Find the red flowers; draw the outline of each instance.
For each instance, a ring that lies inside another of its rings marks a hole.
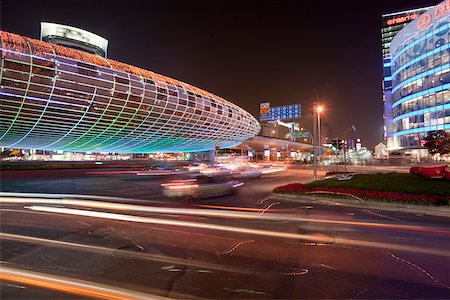
[[[426,204],[431,204],[448,203],[450,197],[436,195],[422,194],[414,194],[398,192],[386,191],[367,190],[347,188],[323,187],[317,187],[309,188],[299,183],[292,183],[284,186],[276,187],[272,192],[279,193],[306,194],[317,192],[327,192],[331,194],[337,193],[342,194],[350,194],[364,199],[381,200],[396,202],[402,202]]]
[[[293,183],[278,187],[277,187],[272,191],[275,192],[282,192],[291,193],[304,191],[308,191],[310,190],[303,185],[304,184],[298,183]]]

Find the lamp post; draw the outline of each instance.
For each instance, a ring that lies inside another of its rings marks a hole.
[[[320,146],[320,138],[321,134],[320,129],[320,114],[324,111],[324,107],[321,105],[317,105],[315,102],[313,105],[313,118],[314,128],[313,147],[313,151],[314,155],[313,160],[313,180],[317,180],[317,164],[318,150],[317,144],[318,142]],[[318,137],[317,135],[318,132]]]
[[[314,102],[313,109],[313,131],[314,135],[313,140],[313,179],[314,181],[317,180],[317,148],[316,144],[317,140],[317,122],[316,117],[317,119],[317,112],[316,105]]]
[[[324,110],[324,107],[320,105],[318,106],[317,107],[317,114],[318,132],[318,137],[317,142],[318,140],[318,146],[320,147],[322,142],[321,137],[321,114]],[[319,162],[321,159],[321,148],[319,148]]]

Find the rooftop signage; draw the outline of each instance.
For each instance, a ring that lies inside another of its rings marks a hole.
[[[418,36],[419,32],[433,26],[440,26],[444,24],[450,17],[450,0],[445,0],[435,6],[429,8],[428,10],[412,21],[396,34],[396,35],[392,40],[390,44],[390,52],[394,57],[397,51],[402,45],[406,45],[413,42]]]
[[[43,40],[44,37],[48,37],[52,36],[70,39],[77,41],[95,46],[101,49],[107,54],[108,40],[98,35],[88,31],[78,28],[70,26],[55,23],[41,22],[41,35],[40,39]]]
[[[394,25],[403,23],[411,21],[415,19],[419,16],[417,13],[416,13],[408,15],[399,17],[397,17],[393,18],[386,21],[387,25],[391,26]]]
[[[301,117],[301,105],[299,104],[290,105],[284,106],[270,107],[270,102],[260,103],[260,122],[268,122],[282,120],[297,119]]]
[[[435,20],[439,19],[444,16],[448,13],[450,12],[450,0],[446,0],[438,5],[433,9],[425,13],[420,16],[417,22],[417,28],[421,30],[422,29],[426,28],[432,21],[434,17]]]

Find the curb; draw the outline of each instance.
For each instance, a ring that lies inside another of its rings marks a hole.
[[[437,207],[408,204],[400,205],[366,200],[362,201],[354,199],[336,198],[331,197],[311,196],[304,195],[284,194],[272,193],[272,195],[281,200],[316,204],[333,205],[350,207],[365,208],[376,209],[380,210],[413,213],[419,213],[425,215],[429,215],[450,218],[450,207]]]

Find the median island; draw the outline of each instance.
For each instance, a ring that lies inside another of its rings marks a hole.
[[[317,195],[338,198],[351,198],[361,200],[366,200],[396,203],[427,205],[449,205],[450,199],[450,181],[443,179],[433,179],[414,174],[386,173],[388,174],[340,174],[328,179],[314,181],[306,184],[294,183],[277,187],[272,192],[282,194]]]

